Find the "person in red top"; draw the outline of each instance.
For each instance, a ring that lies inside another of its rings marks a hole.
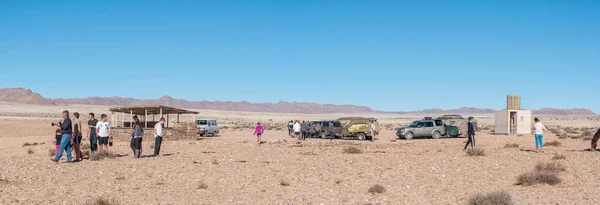
[[[259,121],[259,123],[257,123],[257,127],[256,125],[255,131],[253,135],[256,135],[257,137],[257,141],[260,145],[261,141],[261,137],[264,132],[264,130],[262,126]]]

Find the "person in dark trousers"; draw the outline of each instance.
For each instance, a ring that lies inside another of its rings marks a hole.
[[[134,115],[132,119],[131,126],[133,130],[132,131],[130,143],[130,147],[132,150],[134,157],[135,157],[136,150],[135,147],[135,139],[134,141],[135,133],[135,120],[138,119],[137,115]]]
[[[156,123],[154,131],[155,143],[154,152],[153,156],[157,157],[161,155],[159,155],[162,142],[163,138],[163,125],[165,121],[164,117],[163,119],[162,117],[157,124]]]
[[[334,127],[334,123],[335,122],[331,121],[329,127],[330,125],[330,141],[334,141],[333,140],[335,137],[334,129],[335,125]]]
[[[59,150],[55,157],[55,158],[51,160],[58,163],[62,155],[63,151],[66,151],[67,159],[68,163],[72,162],[71,149],[71,144],[70,142],[73,134],[72,127],[71,119],[69,117],[69,111],[65,109],[62,113],[63,120],[62,124],[57,125],[61,130],[62,138],[61,138]]]
[[[468,134],[467,132],[468,138],[468,140],[464,148],[465,152],[470,143],[472,148],[475,148],[475,133],[473,123],[472,124],[473,117],[470,117],[468,118],[469,122],[467,123],[468,129]]]
[[[597,145],[597,143],[600,138],[600,129],[598,129],[598,130],[593,137],[591,143],[591,151],[596,151]]]
[[[143,129],[140,122],[138,118],[135,118],[134,121],[134,128],[135,132],[133,133],[134,135],[134,147],[135,151],[134,154],[134,158],[141,158],[142,154],[142,140],[144,133]]]
[[[92,152],[94,152],[98,150],[97,138],[96,131],[96,126],[98,122],[98,120],[93,117],[95,117],[94,113],[89,113],[88,130],[88,132],[86,136],[88,136],[90,141],[90,148]]]

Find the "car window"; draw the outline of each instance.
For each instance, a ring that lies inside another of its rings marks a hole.
[[[206,120],[197,120],[196,123],[198,125],[207,125],[208,123],[208,121]]]
[[[442,126],[443,124],[441,120],[436,120],[435,122],[436,126]]]
[[[338,121],[334,122],[333,121],[333,126],[336,127],[342,127],[342,126],[341,122],[336,122]]]
[[[433,122],[424,122],[424,127],[433,127]]]

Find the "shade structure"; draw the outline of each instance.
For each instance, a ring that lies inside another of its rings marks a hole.
[[[188,110],[170,107],[164,106],[138,106],[134,107],[116,107],[108,109],[112,112],[119,112],[132,114],[137,115],[146,115],[146,111],[148,115],[159,114],[199,114],[199,112]]]

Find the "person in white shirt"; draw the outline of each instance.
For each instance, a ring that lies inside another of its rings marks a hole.
[[[534,130],[536,146],[536,149],[540,149],[544,146],[543,141],[543,131],[548,129],[542,124],[538,118],[534,118],[535,123],[533,128]]]
[[[301,126],[299,122],[300,121],[296,121],[294,125],[293,124],[293,128],[295,136],[296,141],[299,142],[299,138],[301,134]]]
[[[374,139],[376,135],[376,126],[374,122],[375,121],[371,121],[371,123],[369,129],[371,136],[371,141],[374,141]]]
[[[154,151],[154,155],[152,155],[156,157],[160,156],[159,154],[163,138],[163,125],[165,121],[164,117],[163,119],[162,117],[156,125],[155,124],[154,130],[155,144]]]
[[[101,117],[101,121],[98,122],[96,126],[96,131],[98,138],[99,149],[100,151],[104,147],[105,150],[108,150],[108,143],[109,139],[112,135],[111,129],[108,121],[107,120],[107,115],[102,113]]]

